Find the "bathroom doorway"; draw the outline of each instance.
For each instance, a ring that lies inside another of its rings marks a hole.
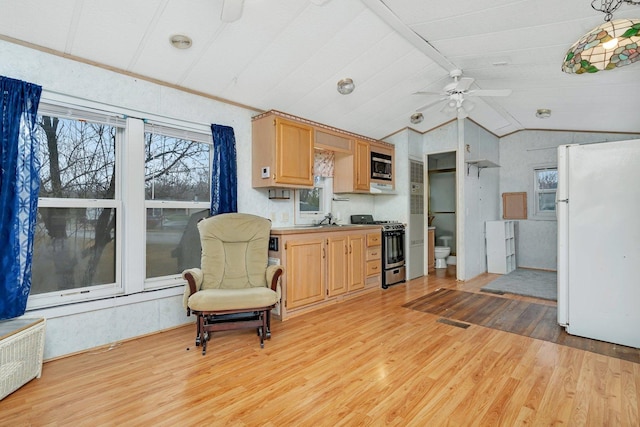
[[[450,246],[451,252],[447,259],[447,265],[456,265],[456,241],[457,237],[456,232],[456,151],[442,153],[428,154],[427,159],[428,166],[427,195],[428,223],[435,228],[435,246]]]

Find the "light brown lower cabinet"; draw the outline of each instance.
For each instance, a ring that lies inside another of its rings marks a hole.
[[[278,235],[279,240],[278,251],[270,251],[269,256],[272,261],[276,260],[285,267],[285,273],[281,280],[282,300],[279,308],[273,314],[283,320],[294,315],[320,307],[380,286],[381,281],[380,268],[371,270],[371,266],[380,264],[379,247],[368,247],[367,233],[380,235],[379,229],[374,234],[370,228],[365,230],[333,231],[322,233],[312,232],[295,234],[287,233]],[[371,258],[372,254],[379,256],[377,260]]]
[[[287,283],[285,306],[289,309],[293,309],[320,301],[324,299],[326,253],[326,249],[322,238],[313,238],[315,239],[295,240],[286,243],[287,261],[285,268],[286,285]]]

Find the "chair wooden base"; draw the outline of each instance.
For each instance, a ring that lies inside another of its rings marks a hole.
[[[211,338],[212,332],[230,330],[249,328],[255,327],[260,338],[260,347],[264,349],[264,338],[271,339],[270,324],[270,314],[275,305],[266,308],[246,309],[241,310],[199,311],[192,311],[197,317],[197,333],[195,342],[196,346],[202,346],[202,355],[206,354],[207,343]]]

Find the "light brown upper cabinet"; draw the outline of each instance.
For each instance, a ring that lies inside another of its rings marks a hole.
[[[315,140],[315,148],[317,149],[338,152],[348,153],[352,151],[353,138],[347,135],[342,135],[337,132],[324,129],[316,129]]]
[[[393,159],[394,151],[393,145],[274,110],[270,110],[253,118],[252,123],[252,184],[254,188],[265,187],[308,188],[313,187],[314,149],[327,150],[335,153],[333,189],[335,193],[371,193],[370,183],[383,184],[393,189],[393,175],[389,180],[371,179],[371,155],[373,151],[384,154],[389,159]],[[393,169],[393,160],[390,161]]]
[[[252,187],[313,187],[314,144],[315,136],[314,128],[310,125],[270,114],[260,115],[252,121],[253,142],[252,147]]]
[[[356,193],[361,192],[366,193],[370,193],[370,147],[369,142],[361,140],[355,140],[352,153],[336,153],[335,160],[335,167],[333,189],[335,193]]]

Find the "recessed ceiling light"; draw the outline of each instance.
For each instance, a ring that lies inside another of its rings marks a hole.
[[[551,113],[551,110],[549,109],[538,109],[536,112],[536,117],[542,119],[550,117]]]
[[[172,46],[178,49],[187,49],[191,47],[192,45],[192,39],[189,37],[185,35],[178,34],[176,35],[172,35],[170,38],[170,42]]]
[[[340,94],[347,95],[353,92],[355,88],[355,84],[351,78],[344,78],[346,79],[341,79],[337,84],[337,89]]]
[[[410,120],[412,124],[417,124],[421,123],[424,119],[424,117],[422,113],[418,112],[411,115]]]

